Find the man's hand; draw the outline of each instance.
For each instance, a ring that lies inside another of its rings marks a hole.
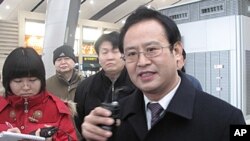
[[[110,117],[112,113],[108,110],[101,107],[96,107],[95,109],[91,111],[89,115],[84,118],[84,122],[83,123],[81,126],[82,130],[82,134],[85,139],[89,141],[93,140],[100,141],[104,141],[108,140],[108,138],[112,136],[112,132],[107,130],[102,129],[99,125],[109,125],[107,126],[114,124],[114,119]]]

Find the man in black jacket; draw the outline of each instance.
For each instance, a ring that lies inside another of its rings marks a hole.
[[[110,117],[111,112],[101,107],[98,107],[91,111],[89,115],[85,117],[84,123],[82,125],[82,134],[88,140],[93,140],[138,141],[229,141],[230,134],[229,130],[231,124],[246,124],[242,112],[237,108],[224,101],[204,92],[195,89],[186,76],[182,72],[178,71],[177,63],[181,58],[182,49],[181,36],[177,25],[169,18],[154,10],[148,9],[145,7],[141,7],[131,14],[127,19],[125,24],[121,30],[120,36],[122,45],[120,49],[124,56],[126,67],[131,80],[138,88],[138,91],[120,101],[121,111],[120,115],[121,124],[114,133],[104,129],[97,125],[112,125],[115,120]]]
[[[119,43],[119,32],[112,32],[108,34],[104,34],[96,41],[95,45],[95,49],[98,55],[99,61],[100,66],[101,65],[102,69],[101,71],[87,78],[80,83],[77,88],[74,101],[77,103],[77,111],[78,115],[75,119],[76,124],[79,131],[81,132],[81,125],[83,122],[85,116],[89,114],[91,110],[98,106],[103,102],[108,102],[115,101],[129,95],[134,91],[135,87],[128,76],[124,61],[121,57],[122,55],[120,52],[118,47]]]

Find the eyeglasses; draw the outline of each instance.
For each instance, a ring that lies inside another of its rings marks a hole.
[[[122,58],[128,63],[136,62],[138,60],[139,56],[139,54],[142,54],[140,53],[144,54],[144,56],[148,58],[152,58],[158,56],[162,53],[163,48],[168,48],[172,46],[170,45],[167,46],[163,47],[165,46],[155,45],[149,45],[151,46],[147,46],[144,50],[143,52],[139,52],[135,49],[131,49],[124,53],[124,56]]]

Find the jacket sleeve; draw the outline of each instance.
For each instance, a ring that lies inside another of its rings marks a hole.
[[[74,101],[76,104],[76,108],[77,114],[74,118],[76,126],[76,127],[80,133],[82,133],[81,130],[81,125],[83,122],[85,113],[84,106],[85,101],[86,97],[86,93],[84,92],[86,87],[86,84],[83,82],[86,80],[83,80],[77,87],[75,95]]]

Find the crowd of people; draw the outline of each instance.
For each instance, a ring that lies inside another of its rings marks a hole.
[[[75,141],[79,140],[96,141],[163,141],[167,140],[176,141],[229,141],[230,134],[229,130],[231,124],[246,124],[241,110],[203,91],[199,81],[186,73],[184,68],[186,55],[181,39],[181,34],[175,22],[168,17],[155,10],[144,7],[140,7],[127,18],[120,32],[112,32],[99,37],[94,46],[102,69],[98,73],[84,79],[75,68],[76,59],[73,48],[67,45],[63,45],[55,49],[53,53],[53,62],[55,66],[56,74],[46,80],[44,64],[41,58],[34,49],[27,47],[19,47],[13,50],[7,57],[2,70],[2,81],[3,87],[0,92],[0,132],[4,131],[27,134],[35,133],[35,135],[40,136],[42,127],[55,127],[57,131],[46,139],[46,141]],[[118,103],[116,111],[112,107],[114,101]],[[103,107],[104,103],[111,107]]]

